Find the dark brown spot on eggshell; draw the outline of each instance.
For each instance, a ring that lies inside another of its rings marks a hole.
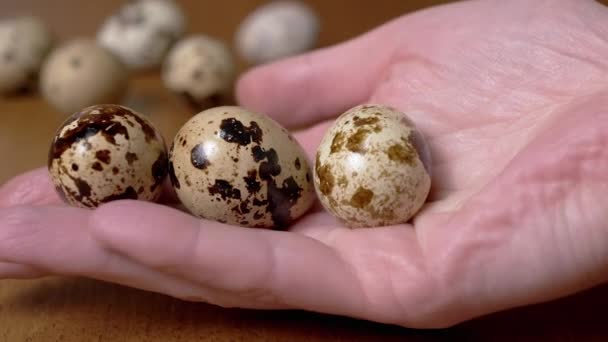
[[[83,199],[92,197],[91,196],[91,192],[92,190],[90,185],[85,181],[79,178],[74,177],[70,177],[74,182],[76,187],[78,190],[78,194],[75,194],[74,199],[79,202],[83,203]]]
[[[194,81],[198,81],[202,80],[204,76],[204,72],[203,71],[199,69],[195,69],[192,73],[191,77]]]
[[[264,180],[268,180],[275,176],[278,176],[281,172],[281,168],[278,156],[275,150],[272,148],[265,152],[264,153],[264,159],[267,159],[261,163],[258,170],[260,178]]]
[[[95,155],[97,160],[98,160],[104,163],[105,164],[109,164],[111,161],[111,152],[108,150],[98,150]]]
[[[76,56],[74,56],[70,61],[70,65],[73,69],[77,69],[81,66],[82,62],[80,58]]]
[[[3,58],[5,63],[9,63],[13,61],[14,59],[14,53],[11,51],[5,51]]]
[[[173,162],[169,162],[168,171],[169,176],[173,187],[177,189],[180,189],[181,187],[180,183],[177,177],[176,178]]]
[[[266,182],[266,204],[256,198],[253,204],[259,206],[266,205],[265,211],[271,215],[274,229],[285,229],[292,220],[291,213],[291,208],[296,204],[302,193],[303,189],[298,185],[293,176],[291,176],[284,180],[279,188],[274,177],[278,176],[281,172],[281,168],[278,155],[272,147],[267,151],[261,148],[255,149],[256,145],[253,152],[256,162],[262,161],[259,166],[258,173],[262,181]],[[256,203],[256,200],[261,203]]]
[[[197,144],[191,151],[191,162],[192,164],[195,168],[203,170],[207,168],[210,164],[203,146],[202,144]]]
[[[242,146],[246,146],[253,142],[259,144],[262,142],[263,134],[261,129],[255,121],[251,121],[249,127],[246,126],[241,122],[235,118],[226,118],[228,119],[223,119],[220,125],[220,129],[219,134],[221,138],[228,142],[238,144]]]
[[[261,146],[257,145],[252,148],[252,155],[255,162],[258,162],[264,159],[266,155],[266,153],[264,149]]]
[[[98,171],[102,171],[103,169],[102,164],[98,162],[94,162],[91,167],[94,170]]]
[[[267,193],[268,203],[266,211],[270,213],[274,224],[274,229],[283,229],[287,227],[292,220],[290,212],[291,208],[296,204],[301,195],[303,189],[299,186],[293,177],[286,178],[281,187],[277,187],[275,180],[268,181],[268,191]]]
[[[268,200],[261,200],[257,198],[254,198],[253,203],[253,205],[259,207],[266,206],[268,204]]]
[[[162,184],[168,172],[168,159],[166,154],[163,150],[159,155],[154,163],[153,163],[151,172],[154,180],[154,182],[151,186],[150,191],[154,192],[157,187]]]
[[[72,164],[71,167],[73,171],[77,171],[79,170],[79,166],[76,164]]]
[[[82,112],[75,114],[75,118],[68,119],[72,121],[78,120],[76,127],[69,129],[59,136],[52,145],[49,155],[49,166],[53,160],[58,158],[66,151],[82,140],[85,140],[99,133],[110,143],[114,145],[116,144],[115,136],[122,135],[125,139],[129,139],[128,131],[121,123],[116,121],[113,115],[101,113],[99,114],[89,114],[89,112]]]
[[[244,180],[246,184],[247,189],[250,194],[255,194],[261,189],[261,185],[259,181],[257,179],[257,170],[253,169],[255,170],[249,170],[247,174],[247,176],[243,177]]]
[[[138,195],[134,188],[130,186],[128,187],[127,187],[125,191],[121,193],[115,194],[108,196],[101,200],[101,203],[107,203],[113,201],[130,199],[131,200],[136,200],[138,199]]]
[[[228,181],[221,179],[216,179],[214,184],[208,188],[209,193],[213,195],[219,195],[223,200],[236,199],[241,200],[241,194],[239,189],[233,187]]]
[[[138,158],[137,154],[129,152],[127,152],[125,156],[126,159],[129,165],[130,165],[134,164],[132,163],[138,160]]]
[[[119,169],[117,167],[113,167],[112,169],[112,173],[115,175],[117,175],[119,173]]]
[[[300,170],[301,168],[301,163],[299,158],[296,158],[295,163],[294,161],[294,165],[296,169],[296,170]]]

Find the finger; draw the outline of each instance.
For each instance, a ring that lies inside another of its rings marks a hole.
[[[92,211],[67,207],[13,207],[0,210],[0,279],[13,278],[33,278],[49,275],[59,275],[82,276],[102,280],[191,300],[207,301],[207,299],[221,300],[227,304],[231,303],[225,294],[198,285],[186,280],[162,273],[135,262],[130,259],[102,248],[90,235],[87,227]]]
[[[384,70],[392,58],[396,45],[395,38],[399,37],[392,22],[356,39],[328,48],[255,68],[240,78],[236,88],[238,102],[243,106],[271,116],[286,127],[303,127],[337,115],[349,108],[367,100],[375,87],[384,76]]]
[[[32,205],[49,205],[61,203],[62,201],[56,191],[49,176],[47,168],[39,168],[20,175],[10,180],[0,187],[0,208],[16,206],[27,204]]]
[[[333,124],[333,120],[329,120],[317,124],[305,129],[298,131],[294,133],[294,137],[302,147],[306,153],[310,161],[314,160],[316,152],[321,141],[326,132],[331,126]]]
[[[0,208],[10,207],[23,205],[38,206],[63,204],[63,202],[53,184],[47,168],[43,167],[22,174],[10,180],[0,188]],[[173,204],[179,202],[174,190],[170,183],[168,177],[163,184],[163,191],[159,200],[157,200],[161,203]]]
[[[173,275],[199,282],[204,286],[226,291],[245,298],[256,300],[262,305],[273,302],[280,306],[302,308],[315,311],[352,315],[364,311],[363,295],[353,274],[337,254],[327,246],[315,240],[294,233],[235,227],[198,219],[173,209],[163,208],[145,203],[124,202],[119,205],[111,203],[96,211],[91,221],[94,236],[107,247],[132,258],[138,262]]]
[[[45,273],[33,267],[26,265],[12,263],[0,262],[0,279],[23,279],[36,278],[41,276]]]

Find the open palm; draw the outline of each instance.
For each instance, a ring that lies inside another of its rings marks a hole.
[[[224,306],[259,308],[300,308],[416,327],[442,327],[497,310],[553,299],[605,282],[608,277],[608,203],[603,199],[608,187],[608,91],[606,86],[608,43],[608,10],[593,1],[486,1],[456,3],[402,17],[350,42],[255,69],[239,80],[238,95],[243,105],[270,115],[288,127],[308,127],[295,134],[311,157],[333,117],[349,107],[365,102],[388,104],[409,114],[425,134],[433,155],[433,186],[429,202],[410,225],[353,230],[344,227],[320,207],[296,223],[289,232],[246,229],[197,219],[167,206],[131,201],[115,202],[92,211],[61,206],[43,169],[22,175],[0,188],[0,277],[33,277],[51,273],[81,275],[160,292],[188,300],[200,300]]]

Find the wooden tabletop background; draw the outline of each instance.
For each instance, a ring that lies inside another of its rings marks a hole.
[[[276,312],[224,309],[205,304],[183,302],[169,297],[90,280],[54,277],[38,280],[26,281],[0,280],[0,342],[27,341],[322,341],[438,341],[459,339],[486,341],[542,340],[553,341],[608,341],[608,322],[605,312],[608,307],[608,285],[561,300],[491,315],[444,330],[425,331],[413,330],[338,317],[296,311]],[[36,94],[0,99],[0,184],[22,172],[45,164],[48,147],[53,133],[65,116],[53,110]],[[348,1],[308,0],[321,17],[322,27],[319,46],[327,46],[355,36],[401,14],[427,6],[448,2],[426,0],[354,0]],[[116,0],[96,1],[68,0],[0,0],[0,15],[33,14],[42,17],[53,29],[59,40],[93,35],[104,18],[125,1]],[[179,128],[193,113],[185,104],[164,89],[156,72],[134,76],[125,104],[149,115],[168,140]],[[231,42],[236,27],[241,19],[263,1],[243,0],[217,1],[178,0],[188,15],[190,32],[203,32]],[[247,67],[240,61],[240,71]]]

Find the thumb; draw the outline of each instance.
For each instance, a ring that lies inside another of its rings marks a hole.
[[[338,45],[255,68],[241,77],[237,84],[237,97],[240,104],[245,107],[271,116],[280,123],[288,127],[303,127],[333,117],[351,107],[367,100],[376,86],[381,81],[384,72],[396,50],[396,23],[392,22],[378,28],[362,36]]]

